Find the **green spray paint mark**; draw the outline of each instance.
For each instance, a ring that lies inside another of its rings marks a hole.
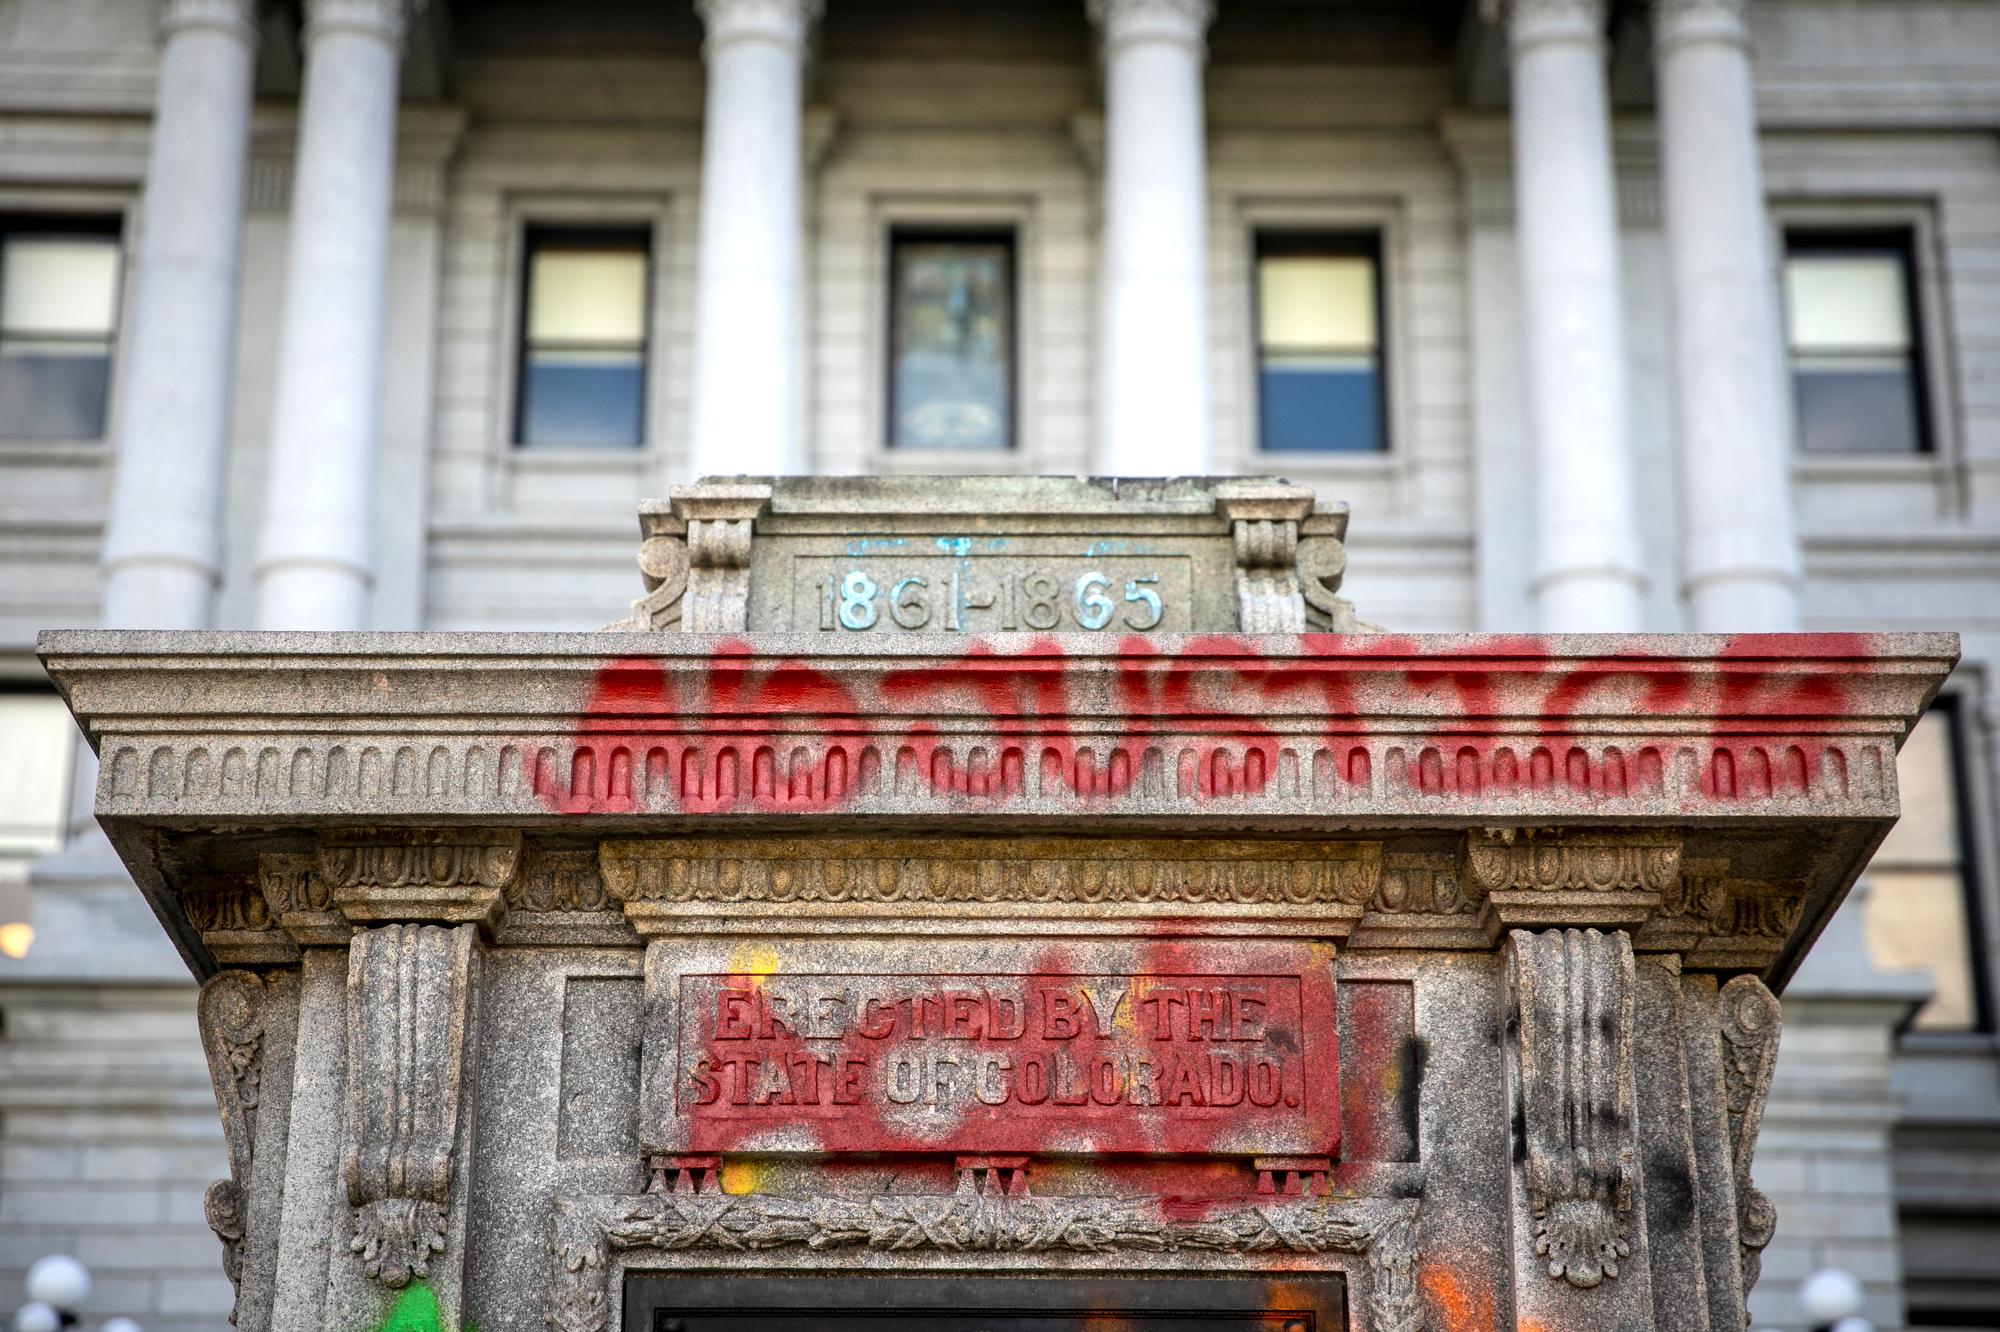
[[[374,1332],[449,1332],[442,1322],[436,1296],[428,1286],[419,1282],[400,1292],[383,1322]],[[461,1332],[477,1332],[473,1325],[467,1322]]]

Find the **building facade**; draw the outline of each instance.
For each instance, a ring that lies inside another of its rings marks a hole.
[[[29,652],[44,627],[494,629],[596,627],[630,602],[632,505],[696,475],[746,473],[1283,473],[1354,505],[1345,589],[1366,619],[1404,630],[1959,629],[1966,660],[1902,759],[1905,819],[1786,997],[1788,1032],[1757,1167],[1782,1216],[1752,1312],[1793,1327],[1795,1282],[1827,1262],[1862,1276],[1878,1327],[1974,1326],[2000,1304],[2000,1053],[1994,1044],[2000,614],[2000,8],[1986,0],[1515,0],[1497,5],[1359,0],[1013,0],[944,6],[888,0],[401,4],[400,0],[12,0],[0,6],[0,632],[4,873],[32,884],[32,947],[0,962],[0,1282],[49,1249],[75,1250],[99,1271],[98,1303],[160,1327],[217,1325],[230,1305],[199,1198],[223,1163],[182,967],[88,825],[89,770]]]

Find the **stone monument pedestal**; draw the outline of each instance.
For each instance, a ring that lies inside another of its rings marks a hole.
[[[696,486],[644,511],[646,593],[622,628],[599,635],[48,633],[40,651],[99,755],[98,817],[202,986],[201,1015],[233,1168],[207,1195],[244,1329],[339,1332],[378,1323],[399,1289],[428,1284],[447,1318],[497,1332],[684,1326],[884,1326],[900,1311],[1011,1308],[1032,1327],[1203,1310],[1196,1326],[1404,1331],[1486,1328],[1737,1329],[1775,1216],[1750,1174],[1785,982],[1897,813],[1894,751],[1956,659],[1950,635],[1489,637],[1367,634],[1337,593],[1346,515],[1281,482],[1079,483],[884,483],[745,480]]]

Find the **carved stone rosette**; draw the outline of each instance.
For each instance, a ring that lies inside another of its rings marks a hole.
[[[1781,1031],[1781,1009],[1778,1000],[1756,976],[1744,975],[1730,980],[1720,990],[1720,1026],[1723,1049],[1723,1081],[1736,1201],[1742,1289],[1746,1297],[1755,1286],[1761,1271],[1761,1253],[1775,1233],[1776,1206],[1751,1181],[1752,1159],[1775,1064]]]
[[[1567,929],[1533,933],[1517,930],[1509,935],[1508,987],[1517,1042],[1526,1193],[1533,1220],[1535,1253],[1546,1259],[1549,1276],[1586,1290],[1619,1275],[1621,1262],[1631,1254],[1630,1228],[1636,1171],[1632,1030],[1634,1005],[1634,962],[1629,938],[1621,932]]]
[[[1369,1327],[1379,1332],[1422,1332],[1424,1305],[1416,1282],[1419,1204],[1413,1199],[1299,1197],[1214,1210],[1198,1220],[1179,1220],[1152,1197],[1053,1197],[980,1186],[973,1170],[963,1170],[953,1193],[792,1197],[768,1193],[654,1192],[633,1196],[558,1198],[548,1227],[552,1274],[544,1323],[554,1332],[606,1332],[611,1322],[613,1252],[710,1250],[725,1252],[850,1248],[889,1252],[1096,1254],[1108,1253],[1345,1254],[1364,1256],[1370,1273]]]
[[[351,1250],[359,1255],[365,1274],[393,1290],[428,1275],[432,1256],[444,1250],[459,1126],[468,1021],[476,960],[474,927],[397,924],[356,932],[351,947],[348,987],[348,1063],[342,1170],[352,1214]]]
[[[245,1239],[248,1210],[247,1190],[254,1161],[256,1121],[260,1100],[266,1036],[262,1008],[266,993],[265,980],[250,971],[230,970],[217,973],[202,985],[198,1002],[198,1023],[217,1100],[230,1166],[230,1175],[211,1184],[203,1197],[206,1220],[223,1245],[223,1268],[233,1287],[240,1289],[242,1243]],[[232,1307],[231,1324],[237,1320]]]

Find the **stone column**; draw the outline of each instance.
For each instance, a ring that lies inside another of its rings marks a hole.
[[[1800,560],[1792,515],[1782,336],[1760,168],[1744,0],[1656,0],[1653,7],[1667,243],[1671,271],[1683,517],[1682,571],[1694,629],[1705,632],[1798,629]]]
[[[1213,467],[1210,447],[1204,87],[1205,31],[1213,13],[1209,0],[1090,0],[1090,13],[1102,30],[1106,114],[1100,307],[1098,472],[1109,475],[1207,474]]]
[[[116,471],[102,554],[105,576],[101,623],[110,628],[211,628],[221,562],[223,473],[229,428],[236,297],[256,35],[253,0],[171,0],[163,9],[160,67],[118,414]]]
[[[1629,632],[1641,629],[1643,576],[1636,530],[1633,467],[1626,438],[1626,392],[1615,182],[1610,142],[1602,0],[1506,0],[1505,9],[1511,55],[1513,149],[1528,423],[1534,463],[1535,560],[1533,582],[1539,627],[1547,631]]]
[[[400,52],[406,0],[309,0],[304,36],[306,56],[268,480],[256,572],[258,627],[336,630],[366,627],[371,586],[376,456],[380,423],[384,312]]]
[[[810,26],[820,9],[819,0],[696,0],[706,27],[707,74],[697,273],[691,464],[694,476],[797,473],[807,468],[802,427],[803,374],[801,196],[802,142],[802,69]]]

